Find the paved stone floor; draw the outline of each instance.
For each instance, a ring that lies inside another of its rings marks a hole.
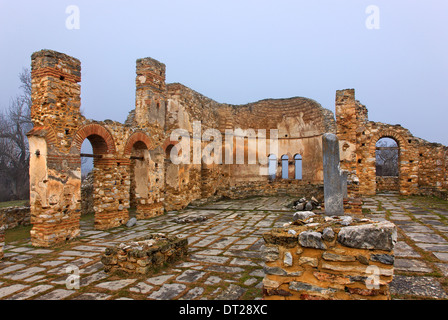
[[[225,200],[195,208],[191,208],[146,220],[139,220],[135,226],[128,228],[124,226],[106,231],[94,230],[92,220],[83,220],[81,237],[62,246],[47,249],[31,247],[29,239],[6,244],[4,258],[0,263],[0,299],[15,300],[25,299],[50,300],[100,300],[133,299],[166,300],[173,299],[234,300],[241,299],[248,300],[261,299],[261,288],[263,276],[263,262],[260,258],[260,249],[264,244],[262,234],[291,220],[293,211],[287,207],[294,199],[289,197],[267,197],[242,200]],[[364,210],[368,217],[378,220],[389,219],[399,226],[399,239],[395,252],[395,276],[390,288],[394,299],[448,299],[448,211],[427,209],[423,206],[416,206],[414,201],[391,195],[379,195],[365,199]],[[135,276],[124,278],[103,273],[100,258],[105,249],[118,243],[138,238],[150,232],[161,232],[189,238],[189,258],[149,276]],[[209,218],[201,222],[179,223],[176,218],[203,214]],[[77,271],[81,283],[77,289],[75,277]]]

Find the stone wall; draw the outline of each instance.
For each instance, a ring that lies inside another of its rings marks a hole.
[[[398,177],[390,176],[376,176],[376,191],[378,192],[391,191],[399,191],[399,179]]]
[[[323,184],[312,184],[299,180],[287,180],[281,179],[268,182],[250,182],[229,188],[218,193],[218,195],[234,199],[239,199],[256,196],[264,196],[287,195],[293,196],[297,198],[308,197],[308,198],[315,197],[319,202],[323,202]]]
[[[421,194],[421,188],[431,187],[440,191],[448,189],[447,175],[448,167],[447,155],[448,147],[435,143],[430,143],[422,139],[413,136],[410,131],[398,124],[394,125],[378,122],[369,121],[367,108],[355,99],[355,89],[337,90],[336,97],[336,112],[337,134],[340,140],[341,158],[341,168],[349,171],[349,196],[355,197],[359,195],[373,195],[378,190],[383,190],[387,187],[398,191],[404,195]],[[383,137],[392,138],[397,143],[399,150],[399,172],[397,186],[383,179],[377,180],[376,173],[376,143]],[[376,186],[378,180],[380,185]]]
[[[101,261],[103,263],[105,272],[111,273],[134,274],[132,273],[145,274],[157,271],[159,269],[186,257],[188,253],[188,240],[185,238],[181,239],[174,236],[168,236],[161,234],[152,234],[148,236],[131,242],[121,243],[112,248],[107,248],[104,255],[102,256]]]
[[[166,84],[166,65],[149,57],[136,60],[135,106],[124,123],[109,120],[101,121],[86,119],[81,113],[81,63],[78,59],[50,50],[42,50],[32,55],[32,99],[31,116],[34,128],[27,134],[30,148],[30,183],[31,239],[34,246],[48,246],[75,238],[80,234],[79,222],[81,211],[81,145],[87,139],[92,145],[94,161],[93,178],[93,203],[96,229],[108,229],[127,223],[130,205],[136,208],[138,219],[146,219],[167,211],[182,209],[190,203],[202,199],[262,195],[291,194],[300,197],[319,196],[323,179],[323,155],[322,136],[326,133],[337,133],[341,152],[341,169],[348,171],[348,193],[344,208],[350,212],[359,212],[359,196],[376,193],[375,164],[375,142],[385,136],[395,138],[400,148],[399,190],[403,194],[417,194],[420,187],[442,191],[447,189],[447,147],[428,143],[411,135],[408,130],[401,127],[368,121],[367,109],[355,99],[354,90],[341,90],[336,93],[336,122],[333,113],[311,99],[300,97],[285,99],[267,99],[243,105],[233,105],[216,102],[178,83]],[[193,148],[205,149],[211,140],[201,139],[208,129],[216,129],[222,139],[222,163],[207,163],[200,158],[195,160]],[[192,162],[177,164],[170,160],[171,151],[179,151],[188,139],[194,146],[184,154],[189,155]],[[268,175],[267,156],[273,153],[277,158],[277,176],[272,180]],[[301,180],[295,180],[293,157],[301,155]],[[288,156],[288,178],[282,179],[281,156]],[[266,142],[266,150],[259,149],[252,134],[252,129],[262,142]],[[223,140],[228,131],[232,132],[230,141]],[[172,137],[177,129],[182,129],[182,135]],[[245,163],[235,162],[242,153]],[[255,154],[254,164],[250,162],[249,154]],[[278,138],[276,145],[271,138]],[[200,129],[194,127],[200,121]]]
[[[5,208],[1,208],[0,211],[0,260],[3,256],[3,248],[5,245],[5,232],[6,230],[14,228],[18,226],[26,226],[30,224],[30,207],[9,207]]]
[[[9,207],[0,209],[0,222],[1,220],[0,226],[3,226],[5,230],[11,229],[20,226],[25,226],[30,225],[30,207],[25,206],[23,207]]]
[[[326,217],[315,215],[311,212],[299,212],[294,215],[295,221],[263,235],[266,244],[264,250],[265,265],[264,270],[266,275],[263,281],[263,299],[268,300],[384,300],[390,299],[389,284],[393,280],[394,247],[397,240],[397,231],[395,225],[389,222],[374,222],[367,219],[353,218],[349,216],[340,216]]]
[[[173,165],[169,161],[166,163],[165,208],[172,210],[182,208],[192,201],[200,199],[218,198],[222,196],[233,197],[287,193],[295,194],[302,193],[304,184],[318,185],[323,183],[322,162],[322,150],[321,135],[328,131],[335,131],[335,124],[332,112],[323,108],[316,102],[310,99],[300,97],[287,99],[268,99],[245,105],[232,105],[219,103],[200,94],[195,91],[180,84],[167,84],[168,102],[166,116],[167,135],[176,129],[183,129],[193,144],[198,135],[195,131],[195,122],[200,121],[199,138],[208,129],[216,129],[221,133],[222,145],[222,164],[210,164],[200,163]],[[277,176],[273,184],[268,177],[268,164],[259,159],[270,154],[270,132],[278,129],[278,148],[274,153],[278,159]],[[265,132],[266,150],[262,153],[252,144],[251,128],[254,133]],[[293,158],[296,153],[302,156],[302,179],[294,182],[294,171]],[[282,155],[289,155],[289,179],[281,179],[281,163],[280,159]],[[236,163],[237,154],[244,154],[244,164]],[[257,163],[251,164],[248,157],[250,152],[256,156]],[[232,142],[225,140],[225,134],[231,131]],[[202,150],[208,145],[205,141],[198,144]],[[169,145],[174,145],[178,141],[170,141]],[[190,159],[194,157],[191,152]]]

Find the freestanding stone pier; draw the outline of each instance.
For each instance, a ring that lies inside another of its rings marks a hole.
[[[323,165],[324,185],[325,213],[328,215],[344,215],[344,205],[343,201],[344,197],[347,193],[346,190],[347,182],[346,184],[347,174],[340,169],[339,144],[336,134],[326,133],[322,136],[323,148]]]
[[[288,226],[274,229],[269,233],[263,235],[266,245],[263,255],[266,263],[264,269],[266,275],[263,281],[263,299],[268,300],[391,300],[389,285],[393,278],[394,270],[394,248],[397,241],[397,227],[389,221],[377,222],[366,219],[336,216],[308,215],[303,220],[295,221]]]

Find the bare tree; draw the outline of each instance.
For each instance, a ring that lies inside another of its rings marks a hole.
[[[29,149],[26,134],[32,127],[30,112],[31,108],[31,74],[29,69],[24,69],[19,75],[22,93],[12,99],[8,109],[4,112],[0,112],[0,201],[23,199],[29,198]]]

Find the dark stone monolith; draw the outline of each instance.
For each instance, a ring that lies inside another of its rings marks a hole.
[[[325,133],[322,138],[323,144],[323,163],[324,185],[324,192],[325,214],[328,215],[344,215],[343,200],[345,194],[344,185],[346,189],[346,182],[347,176],[340,168],[339,145],[337,136],[335,134]]]

